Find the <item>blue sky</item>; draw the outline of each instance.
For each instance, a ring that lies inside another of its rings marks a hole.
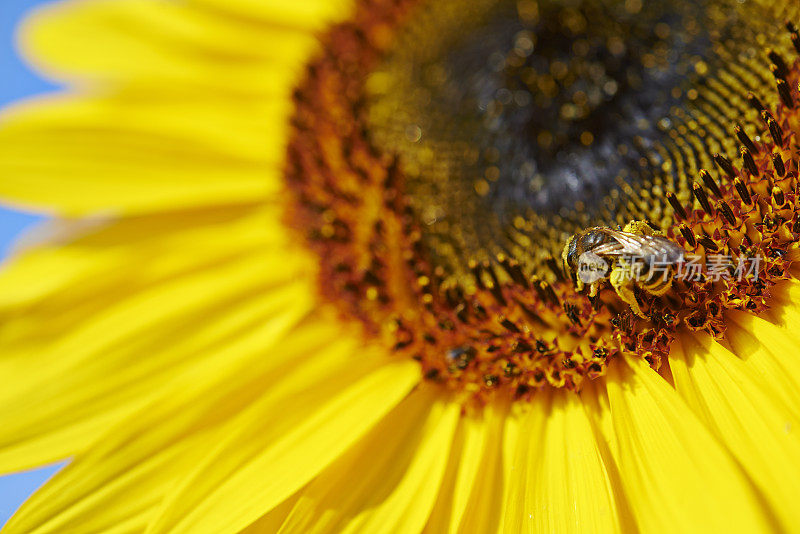
[[[14,48],[14,27],[24,12],[36,5],[44,3],[40,0],[0,0],[0,81],[0,106],[18,98],[52,90],[53,86],[38,78],[21,63]],[[4,524],[10,516],[29,495],[57,470],[58,466],[54,466],[22,473],[0,477],[0,525]],[[11,211],[0,207],[0,258],[5,256],[13,239],[25,228],[40,219],[30,214]]]

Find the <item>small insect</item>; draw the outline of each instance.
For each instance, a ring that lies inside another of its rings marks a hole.
[[[669,289],[678,264],[684,261],[684,248],[665,237],[642,221],[631,221],[621,231],[605,227],[595,227],[584,230],[570,237],[567,241],[562,252],[562,260],[566,271],[574,280],[579,291],[588,285],[590,296],[594,297],[607,279],[621,299],[629,305],[634,313],[646,319],[634,292],[635,285],[654,295],[662,295]]]

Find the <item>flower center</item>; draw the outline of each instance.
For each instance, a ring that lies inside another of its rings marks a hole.
[[[631,2],[484,2],[471,3],[469,9],[446,1],[425,5],[402,31],[387,58],[369,78],[369,136],[382,151],[399,155],[406,177],[406,192],[410,204],[426,225],[425,242],[454,273],[462,272],[470,259],[489,260],[499,252],[509,252],[528,267],[539,266],[548,255],[557,257],[566,238],[582,228],[648,216],[659,219],[660,199],[651,199],[641,194],[667,178],[681,185],[677,171],[662,168],[670,157],[652,149],[663,143],[671,109],[686,109],[689,90],[697,84],[700,58],[709,57],[710,39],[703,29],[711,25],[710,15],[697,3]],[[640,158],[655,157],[641,166]]]
[[[800,131],[798,62],[787,59],[800,52],[800,38],[792,26],[784,38],[772,37],[778,9],[793,9],[785,2],[771,8],[733,1],[679,5],[633,0],[517,1],[485,0],[473,3],[386,0],[362,3],[352,20],[331,29],[324,38],[324,52],[309,65],[306,78],[297,90],[286,177],[295,200],[289,219],[320,257],[320,288],[324,296],[400,354],[420,360],[427,378],[481,399],[500,392],[521,399],[543,386],[579,388],[583,380],[603,374],[609,358],[622,355],[642,357],[658,368],[678,328],[689,328],[724,335],[724,308],[763,311],[771,284],[786,276],[800,228],[796,190]],[[601,234],[620,225],[648,243],[663,243],[707,265],[711,256],[728,257],[730,264],[677,281],[677,265],[668,265],[663,284],[642,277],[622,282],[621,268],[638,264],[614,257],[592,290],[578,291],[574,272],[561,268],[561,249],[573,233],[589,253]],[[775,50],[759,49],[767,41]]]

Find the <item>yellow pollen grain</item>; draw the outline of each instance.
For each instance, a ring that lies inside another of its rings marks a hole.
[[[320,232],[323,237],[328,238],[332,237],[335,233],[335,230],[333,226],[329,224],[325,224],[320,228]]]
[[[656,35],[661,39],[665,39],[670,36],[671,30],[668,24],[662,22],[657,24],[656,23],[654,30]]]
[[[628,13],[635,14],[640,12],[642,8],[642,0],[626,0],[625,4],[625,8]]]
[[[487,181],[482,179],[480,179],[475,181],[474,188],[477,194],[481,196],[485,196],[489,193],[490,187]]]
[[[537,136],[537,143],[544,148],[548,147],[552,144],[553,140],[552,132],[547,131],[541,131]]]
[[[697,74],[702,76],[708,73],[709,68],[706,62],[701,60],[695,63],[694,67]]]

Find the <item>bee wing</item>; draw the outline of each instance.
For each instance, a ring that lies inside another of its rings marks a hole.
[[[641,256],[670,257],[682,253],[682,248],[667,239],[656,236],[645,236],[621,231],[607,230],[608,235],[614,238],[614,241],[596,247],[593,251],[597,255],[616,256],[632,255]]]
[[[599,256],[620,256],[631,253],[633,252],[626,252],[626,248],[624,244],[616,241],[594,247],[591,251]]]

